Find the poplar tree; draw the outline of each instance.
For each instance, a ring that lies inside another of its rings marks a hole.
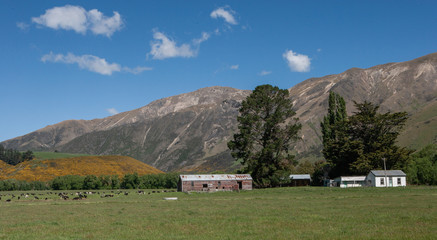
[[[291,153],[292,142],[299,140],[298,133],[301,128],[297,118],[292,117],[296,114],[292,109],[292,103],[290,99],[288,90],[268,85],[262,85],[257,87],[242,103],[237,119],[239,132],[233,135],[233,140],[228,142],[228,146],[231,151],[234,158],[242,163],[243,167],[242,171],[246,173],[250,173],[256,185],[260,187],[267,187],[278,186],[283,180],[287,181],[290,173],[295,163],[294,157]]]

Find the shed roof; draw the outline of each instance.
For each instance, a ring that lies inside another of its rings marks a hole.
[[[336,178],[333,180],[339,181],[337,180],[344,181],[365,181],[366,177],[367,176],[341,176]]]
[[[290,179],[295,180],[311,180],[311,178],[310,174],[292,174],[291,176],[290,174]]]
[[[386,170],[388,171],[380,170],[371,170],[371,174],[372,174],[377,177],[383,177],[387,174],[387,176],[406,176],[406,174],[401,170]],[[385,173],[386,171],[386,174]]]
[[[221,180],[219,181],[228,180],[252,180],[252,177],[248,174],[203,174],[201,175],[180,175],[180,179],[183,181],[202,181]]]

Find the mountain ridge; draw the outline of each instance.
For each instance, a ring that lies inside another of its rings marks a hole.
[[[236,119],[241,102],[249,95],[251,91],[232,88],[215,86],[156,100],[142,107],[105,118],[89,120],[68,120],[4,142],[5,147],[23,150],[52,150],[56,149],[68,152],[109,155],[114,154],[129,155],[146,163],[165,171],[210,171],[219,170],[228,171],[238,168],[230,155],[226,145],[237,129]],[[321,136],[319,122],[326,113],[329,90],[334,91],[345,98],[349,115],[354,111],[353,101],[370,101],[380,105],[381,112],[392,111],[407,111],[412,116],[428,105],[432,107],[437,100],[437,52],[428,55],[404,62],[380,64],[369,68],[352,68],[340,73],[306,80],[288,89],[296,114],[303,125],[301,133],[302,140],[296,144],[295,151],[301,157],[310,152],[317,152],[316,157],[320,159]]]

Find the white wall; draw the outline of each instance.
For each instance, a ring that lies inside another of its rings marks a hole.
[[[388,178],[382,177],[375,177],[375,183],[374,185],[372,180],[372,185],[376,187],[384,187],[388,186],[390,187],[406,186],[406,177],[401,177],[395,176],[397,177],[386,177]],[[398,182],[398,178],[401,178],[401,183],[402,184],[398,185],[397,180]],[[389,183],[390,182],[390,178],[392,178],[392,185],[390,186]],[[381,184],[381,179],[384,179],[384,184]]]

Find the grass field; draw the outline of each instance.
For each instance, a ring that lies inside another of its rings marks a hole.
[[[55,194],[37,193],[40,199],[48,196],[49,200],[18,200],[14,199],[10,202],[5,202],[10,196],[3,196],[0,205],[0,239],[437,239],[437,187],[416,187],[381,189],[373,188],[346,189],[309,187],[307,188],[283,188],[247,191],[243,192],[199,193],[188,194],[172,192],[168,193],[156,193],[140,195],[134,191],[130,191],[129,195],[117,194],[112,198],[102,198],[97,194],[88,196],[87,200],[60,200]],[[178,201],[165,201],[162,197],[178,197]],[[11,194],[2,191],[2,195]],[[111,193],[106,189],[105,194]]]
[[[53,159],[66,158],[77,157],[86,156],[90,156],[92,155],[84,154],[75,154],[69,153],[51,152],[34,152],[35,158],[39,160],[46,160]]]

